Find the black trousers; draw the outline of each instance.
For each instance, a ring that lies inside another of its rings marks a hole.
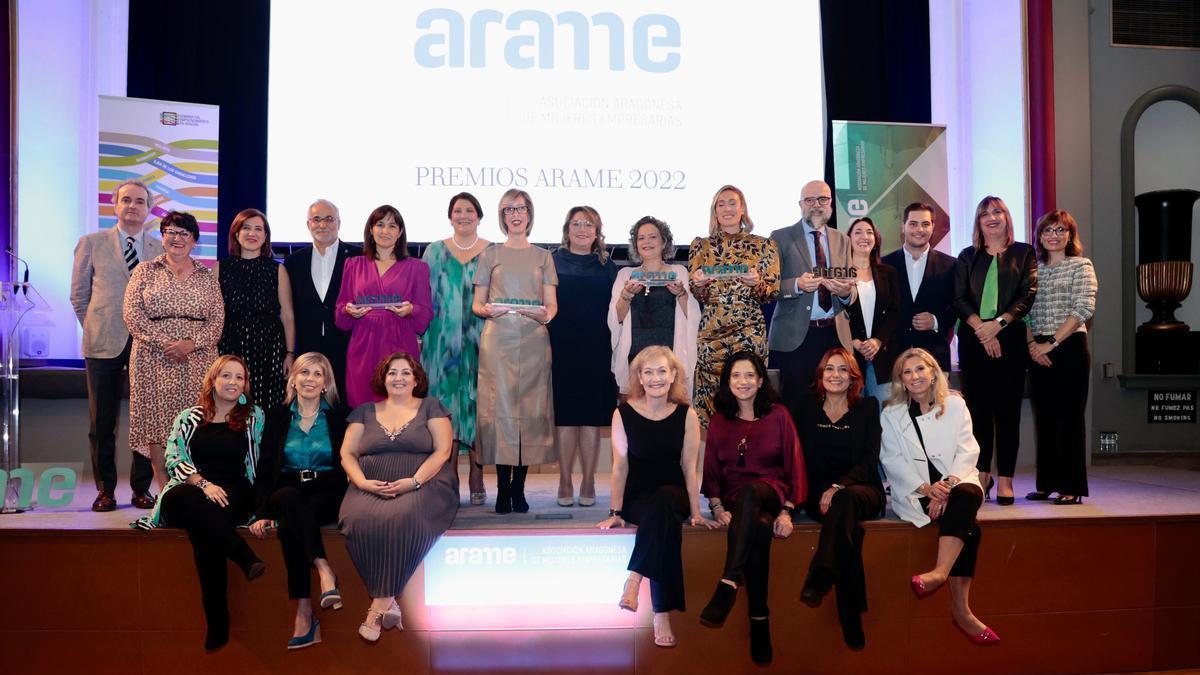
[[[741,487],[730,496],[730,504],[726,505],[732,517],[728,530],[727,553],[723,577],[745,587],[748,600],[749,616],[754,617],[765,617],[770,615],[767,601],[771,542],[773,538],[773,522],[783,508],[778,495],[770,485],[756,481]]]
[[[834,493],[828,510],[823,516],[820,512],[821,493],[810,494],[805,506],[807,515],[822,524],[817,548],[811,561],[806,585],[811,583],[825,592],[832,586],[836,591],[837,606],[841,618],[868,610],[862,552],[865,532],[861,522],[879,517],[884,505],[884,494],[866,483],[846,486]]]
[[[809,325],[805,339],[797,349],[790,351],[771,350],[770,357],[774,366],[780,370],[781,382],[781,399],[786,402],[809,393],[815,380],[817,367],[824,354],[831,348],[840,346],[835,326],[817,327]]]
[[[1030,367],[1031,390],[1036,432],[1037,462],[1036,490],[1075,496],[1088,496],[1085,412],[1089,391],[1091,363],[1086,332],[1077,332],[1063,341],[1049,355],[1053,365],[1049,368],[1033,363]]]
[[[167,525],[186,529],[191,542],[209,633],[228,632],[227,557],[245,571],[254,562],[258,560],[246,542],[236,531],[236,526],[245,522],[249,514],[252,492],[250,485],[234,483],[220,486],[225,489],[229,498],[229,506],[222,507],[207,499],[199,487],[189,484],[178,485],[163,495],[162,512]]]
[[[320,528],[337,520],[341,502],[346,490],[346,481],[339,476],[326,475],[303,483],[294,475],[281,477],[280,486],[269,496],[268,509],[278,522],[278,535],[288,575],[288,592],[291,599],[310,598],[312,593],[311,572],[314,560],[327,557]]]
[[[115,490],[118,476],[116,462],[116,430],[124,380],[129,361],[132,341],[131,337],[120,355],[113,358],[85,358],[85,365],[89,406],[89,436],[93,474],[97,490],[112,494]],[[130,484],[135,493],[144,493],[149,491],[153,476],[153,470],[150,460],[134,451],[130,480]]]
[[[938,522],[940,537],[955,537],[963,540],[964,546],[950,571],[950,577],[973,577],[981,538],[981,531],[976,520],[977,513],[983,502],[983,493],[980,488],[972,484],[961,483],[951,490],[945,511]]]
[[[652,492],[644,493],[625,503],[622,508],[624,520],[637,525],[634,548],[627,569],[649,579],[653,612],[685,611],[682,554],[682,523],[691,514],[686,487],[673,485],[662,485]]]
[[[959,330],[959,353],[964,397],[972,419],[974,435],[980,447],[977,470],[991,473],[994,453],[999,476],[1012,477],[1015,473],[1020,435],[1020,416],[1028,357],[1022,321],[1003,329],[999,335],[1003,356],[995,359],[988,356],[970,329],[965,327]]]

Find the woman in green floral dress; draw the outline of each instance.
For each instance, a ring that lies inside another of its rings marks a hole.
[[[451,198],[447,212],[454,232],[449,238],[429,244],[422,258],[429,267],[434,310],[434,317],[422,339],[421,363],[430,375],[430,395],[450,409],[455,441],[460,455],[469,453],[469,486],[471,504],[483,504],[486,498],[478,452],[475,447],[476,429],[476,400],[479,340],[484,321],[471,312],[477,256],[491,243],[479,237],[477,229],[483,212],[478,201],[471,193],[462,192]]]

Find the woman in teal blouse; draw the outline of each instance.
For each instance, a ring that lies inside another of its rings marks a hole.
[[[336,576],[328,563],[320,527],[336,521],[347,483],[338,455],[347,424],[348,409],[341,405],[330,362],[321,353],[309,352],[296,359],[287,382],[284,403],[269,410],[266,418],[255,493],[255,520],[250,529],[254,535],[263,538],[267,529],[276,527],[287,569],[289,597],[297,602],[293,637],[288,641],[287,649],[300,649],[320,642],[319,621],[313,617],[311,600],[311,569],[316,568],[320,581],[319,603],[322,609],[341,609],[342,603]]]
[[[248,581],[264,574],[265,566],[234,528],[248,521],[253,499],[253,487],[263,426],[263,412],[248,397],[250,393],[248,370],[238,356],[226,355],[217,358],[205,374],[198,404],[181,412],[174,421],[167,441],[165,463],[169,478],[152,513],[134,523],[134,527],[150,529],[164,525],[186,529],[192,545],[207,623],[206,650],[217,650],[229,641],[229,625],[227,594],[227,557],[239,566]]]

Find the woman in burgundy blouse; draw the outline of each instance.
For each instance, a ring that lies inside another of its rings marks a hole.
[[[701,614],[701,624],[712,627],[722,626],[735,601],[738,587],[745,584],[749,603],[751,655],[755,663],[766,664],[772,660],[767,601],[767,586],[772,536],[786,538],[792,533],[792,510],[806,498],[805,470],[795,427],[785,407],[776,403],[777,396],[767,379],[766,366],[754,352],[738,352],[729,358],[722,369],[719,388],[714,398],[715,413],[709,421],[702,491],[708,497],[715,521],[729,528],[725,570],[710,601]]]

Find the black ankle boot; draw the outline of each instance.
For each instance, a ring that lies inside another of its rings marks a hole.
[[[858,612],[853,612],[846,616],[838,616],[841,626],[844,640],[847,646],[853,650],[859,651],[865,648],[865,635],[862,627],[861,616]]]
[[[496,465],[497,481],[497,493],[495,505],[495,512],[499,514],[507,514],[512,512],[513,508],[510,490],[512,471],[513,467],[506,465]]]
[[[816,608],[820,606],[825,595],[831,590],[832,582],[828,575],[819,570],[812,570],[807,577],[799,599],[809,607]]]
[[[226,612],[219,616],[209,618],[205,640],[205,649],[211,652],[219,649],[227,644],[229,640],[229,622],[228,613]]]
[[[528,471],[529,466],[514,466],[512,472],[512,478],[510,491],[512,510],[517,513],[527,513],[530,507],[526,499],[524,492],[525,481]]]
[[[710,627],[721,627],[724,623],[736,600],[737,589],[729,584],[719,581],[711,599],[699,616],[701,624]]]
[[[771,643],[769,624],[768,618],[750,620],[750,649],[752,660],[758,665],[769,665],[773,659],[773,649]]]

